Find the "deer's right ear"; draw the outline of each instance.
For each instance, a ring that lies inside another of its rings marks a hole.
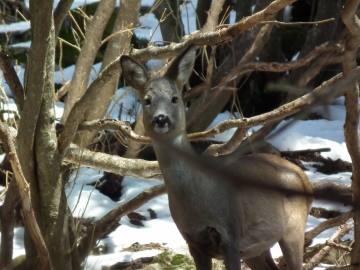
[[[148,82],[149,78],[148,74],[144,67],[138,63],[130,57],[126,55],[122,55],[120,58],[120,65],[122,69],[122,74],[128,84],[137,90],[142,91],[144,88],[146,83]]]

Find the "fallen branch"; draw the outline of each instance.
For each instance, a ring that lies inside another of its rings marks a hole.
[[[107,270],[116,269],[120,270],[121,269],[139,269],[139,267],[143,268],[143,263],[147,264],[151,262],[155,257],[155,256],[151,257],[144,257],[138,258],[134,260],[126,262],[118,262],[110,266],[102,266],[102,270]]]
[[[99,220],[95,222],[88,228],[86,236],[82,238],[78,246],[78,249],[80,261],[84,261],[87,256],[89,252],[94,246],[97,241],[105,235],[110,233],[112,230],[118,226],[118,223],[122,217],[134,211],[148,201],[158,196],[165,194],[166,190],[164,184],[152,187],[144,191],[138,195],[133,199],[119,206],[112,210]]]
[[[280,153],[285,155],[294,154],[306,154],[312,153],[330,152],[332,148],[319,148],[317,149],[310,149],[296,150],[280,151]]]
[[[332,248],[331,246],[325,245],[316,255],[311,258],[303,268],[303,270],[310,270],[312,269],[319,264],[322,259],[329,253]],[[331,236],[329,240],[332,241],[338,240],[340,239],[353,228],[354,224],[352,220],[351,222],[340,225],[336,232]]]
[[[309,214],[314,217],[316,218],[320,218],[329,219],[335,218],[342,215],[344,213],[337,210],[330,210],[320,207],[312,207]]]
[[[334,240],[330,240],[330,239],[326,241],[326,245],[327,245],[334,248],[342,250],[347,252],[351,252],[352,250],[353,249],[349,246],[347,246],[334,242]]]
[[[350,199],[352,198],[352,188],[350,184],[344,184],[329,180],[312,180],[311,183],[313,190],[317,192],[325,192],[330,189],[336,191],[339,196],[342,196],[347,198]]]
[[[348,220],[353,217],[353,213],[354,212],[350,211],[348,212],[343,214],[339,216],[325,221],[320,223],[319,225],[309,231],[305,233],[305,246],[309,246],[314,238],[327,229],[342,225],[343,224]]]
[[[347,265],[345,266],[335,266],[326,268],[326,270],[354,270],[354,266],[352,265]]]

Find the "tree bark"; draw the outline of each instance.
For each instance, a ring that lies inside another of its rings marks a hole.
[[[34,238],[34,234],[32,220],[28,218],[25,219],[26,225],[26,266],[36,269],[72,269],[71,257],[69,252],[74,245],[69,242],[67,217],[66,213],[67,203],[64,187],[65,183],[61,181],[60,174],[61,157],[58,152],[56,133],[54,123],[54,70],[55,48],[55,29],[53,19],[53,1],[30,0],[32,42],[28,62],[28,68],[25,87],[26,98],[19,126],[18,139],[18,148],[21,167],[24,173],[24,178],[29,182],[31,204],[27,202],[22,195],[25,218],[29,208],[34,213],[47,249],[48,255],[41,254],[38,248],[38,253],[34,252],[34,246],[39,247],[39,240]],[[51,265],[45,265],[44,255]],[[37,263],[38,258],[41,258],[42,266]],[[32,238],[28,237],[28,230]],[[23,188],[19,189],[22,193]]]
[[[15,212],[15,208],[16,204],[20,202],[20,197],[17,188],[15,179],[9,183],[9,186],[5,200],[2,206],[2,210],[0,214],[1,216],[1,235],[0,258],[0,269],[4,269],[6,268],[10,269],[12,267],[13,247],[14,228]]]

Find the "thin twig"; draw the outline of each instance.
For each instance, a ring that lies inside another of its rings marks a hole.
[[[179,54],[191,43],[193,43],[198,46],[208,46],[223,43],[232,40],[237,36],[252,28],[262,21],[272,19],[277,12],[296,1],[297,0],[274,0],[265,9],[256,13],[251,16],[247,17],[225,29],[205,33],[195,32],[182,38],[181,43],[172,43],[169,45],[161,47],[149,46],[147,48],[138,50],[134,49],[132,51],[131,56],[140,62],[144,62],[153,59],[161,59],[173,57]]]
[[[327,240],[325,244],[331,247],[345,251],[350,252],[352,251],[352,248],[349,246],[347,246],[337,243],[333,240],[329,240],[331,239]]]
[[[258,23],[261,24],[269,24],[286,25],[316,25],[320,24],[327,23],[331,22],[335,20],[334,18],[329,18],[324,20],[313,22],[281,22],[276,20],[272,21],[265,21]]]
[[[80,53],[81,49],[82,48],[77,47],[79,46],[74,45],[67,41],[59,37],[57,38],[60,40],[62,40],[60,41],[75,49],[79,51]]]
[[[131,28],[133,24],[132,23],[128,26],[124,27],[126,29],[122,29],[113,33],[105,38],[105,39],[101,41],[101,45],[105,44],[107,41],[114,37],[118,35],[120,35],[124,33],[129,33],[129,35],[132,35],[132,31],[136,28]],[[142,27],[137,27],[139,28],[143,27],[141,26]]]
[[[74,17],[73,16],[71,11],[69,11],[68,14],[72,20],[73,22],[76,26],[78,30],[83,38],[84,39],[85,39],[85,35],[82,30],[81,28]]]

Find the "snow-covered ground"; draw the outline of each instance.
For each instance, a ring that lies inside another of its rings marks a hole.
[[[181,253],[187,252],[185,242],[177,230],[169,213],[167,195],[163,195],[152,200],[135,211],[147,217],[143,227],[132,225],[127,217],[123,217],[120,222],[121,226],[106,238],[101,240],[101,244],[107,245],[109,252],[105,255],[89,256],[86,263],[86,269],[101,269],[101,266],[114,264],[119,261],[128,261],[141,257],[157,255],[160,251],[156,250],[136,252],[125,252],[121,250],[135,243],[146,244],[151,242],[160,243]],[[286,129],[269,140],[273,145],[281,150],[292,150],[322,148],[328,147],[332,150],[321,155],[335,159],[340,158],[347,161],[351,161],[344,142],[343,127],[345,116],[345,108],[341,97],[326,107],[317,107],[316,112],[326,117],[327,119],[302,121],[296,121]],[[102,176],[102,172],[88,168],[82,168],[69,184],[67,191],[69,204],[75,216],[98,219],[117,206],[133,198],[143,190],[162,182],[156,181],[142,180],[125,177],[123,184],[124,188],[120,202],[114,202],[86,183],[93,182]],[[126,89],[119,89],[109,109],[109,115],[118,119],[118,109],[121,102],[123,107],[129,109],[122,112],[120,120],[132,121],[138,109],[135,93]],[[160,31],[157,25],[157,21],[152,14],[140,17],[142,27],[135,30],[138,36],[152,37],[153,42],[162,40]],[[350,183],[351,173],[341,173],[333,175],[324,175],[313,169],[305,172],[310,179],[330,179],[343,183]],[[194,7],[196,7],[196,1],[189,1],[184,7],[183,16],[187,33],[195,31],[195,22]],[[14,244],[14,257],[24,254],[23,237],[23,229],[18,227],[15,231]],[[63,74],[56,72],[54,81],[61,83],[70,79],[74,70],[74,65],[63,70]],[[31,26],[27,23],[19,23],[0,27],[0,32],[7,31],[24,31]],[[325,231],[314,240],[313,244],[324,243],[334,232],[336,228]],[[322,220],[309,216],[306,231],[318,225]],[[219,140],[226,141],[233,134],[234,130],[230,130],[215,137]],[[225,112],[219,115],[212,125],[214,125],[231,117],[229,113]],[[325,202],[315,202],[314,205],[334,208],[343,207]],[[63,109],[63,105],[59,102],[56,106],[56,117],[60,119]],[[280,247],[276,246],[272,250],[273,257],[277,257],[281,255]],[[92,79],[96,77],[101,64],[94,64]],[[10,94],[9,88],[2,77],[1,86],[5,88],[6,93]],[[17,70],[22,82],[24,69],[18,65]],[[155,210],[157,219],[150,219],[149,209]],[[3,107],[14,111],[16,107],[10,99],[10,104]],[[74,1],[73,8],[81,6],[84,0]],[[153,0],[144,1],[147,5],[152,5]],[[352,237],[351,233],[343,238],[348,238]],[[283,121],[279,128],[287,122]]]

